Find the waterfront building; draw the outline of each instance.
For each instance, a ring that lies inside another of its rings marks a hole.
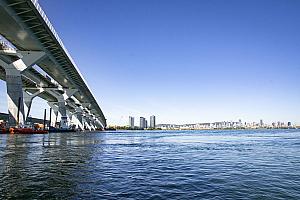
[[[134,128],[134,117],[130,116],[129,117],[129,126],[130,128]]]
[[[153,114],[151,117],[150,115],[150,128],[155,128],[156,126],[156,118]]]
[[[145,128],[148,128],[148,122],[145,118]]]
[[[263,127],[264,125],[262,118],[260,121],[260,127]]]
[[[240,124],[237,126],[242,127],[243,123],[242,125],[242,120],[240,118],[238,123]]]
[[[279,120],[277,123],[277,128],[281,128],[281,122]]]
[[[172,124],[159,124],[155,126],[157,127],[155,128],[159,128],[163,130],[179,130],[180,129],[180,125]]]
[[[288,122],[287,125],[289,127],[291,127],[291,122]]]
[[[144,117],[140,117],[140,128],[142,129],[146,128],[146,119]]]

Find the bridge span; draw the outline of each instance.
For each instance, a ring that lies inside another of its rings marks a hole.
[[[83,77],[46,15],[39,4],[37,0],[0,0],[0,40],[0,79],[4,80],[7,86],[8,108],[9,118],[8,122],[10,126],[15,126],[25,124],[28,118],[33,98],[37,96],[47,101],[56,116],[60,113],[60,128],[66,128],[71,125],[76,125],[77,128],[82,129],[85,127],[89,129],[106,128],[106,119],[92,92]]]

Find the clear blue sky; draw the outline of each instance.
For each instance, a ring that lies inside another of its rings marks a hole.
[[[129,114],[136,117],[143,116],[148,117],[153,114],[157,116],[158,123],[179,123],[208,122],[226,120],[258,121],[262,118],[265,122],[280,121],[300,123],[300,1],[295,0],[180,0],[65,0],[39,0],[41,5],[83,74],[105,114],[109,124],[127,124]]]

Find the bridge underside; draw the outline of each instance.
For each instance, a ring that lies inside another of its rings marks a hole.
[[[72,59],[43,11],[36,0],[0,0],[0,34],[4,37],[0,41],[0,79],[6,81],[7,87],[9,114],[9,125],[15,126],[26,122],[31,107],[32,99],[38,96],[46,100],[56,115],[60,112],[61,118],[61,128],[67,128],[70,124],[75,123],[77,127],[82,129],[84,126],[102,128],[106,127],[106,120],[97,102],[83,77]]]

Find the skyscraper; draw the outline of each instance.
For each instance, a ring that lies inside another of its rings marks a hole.
[[[144,117],[140,117],[140,128],[142,129],[146,128],[146,119]]]
[[[260,121],[260,127],[263,127],[264,125],[262,118]]]
[[[244,124],[242,124],[242,121],[243,120],[239,119],[239,125],[240,127]]]
[[[130,128],[134,128],[134,117],[130,116],[129,117],[129,126]]]
[[[155,128],[156,126],[156,119],[154,115],[153,115],[151,116],[150,117],[150,128]]]

